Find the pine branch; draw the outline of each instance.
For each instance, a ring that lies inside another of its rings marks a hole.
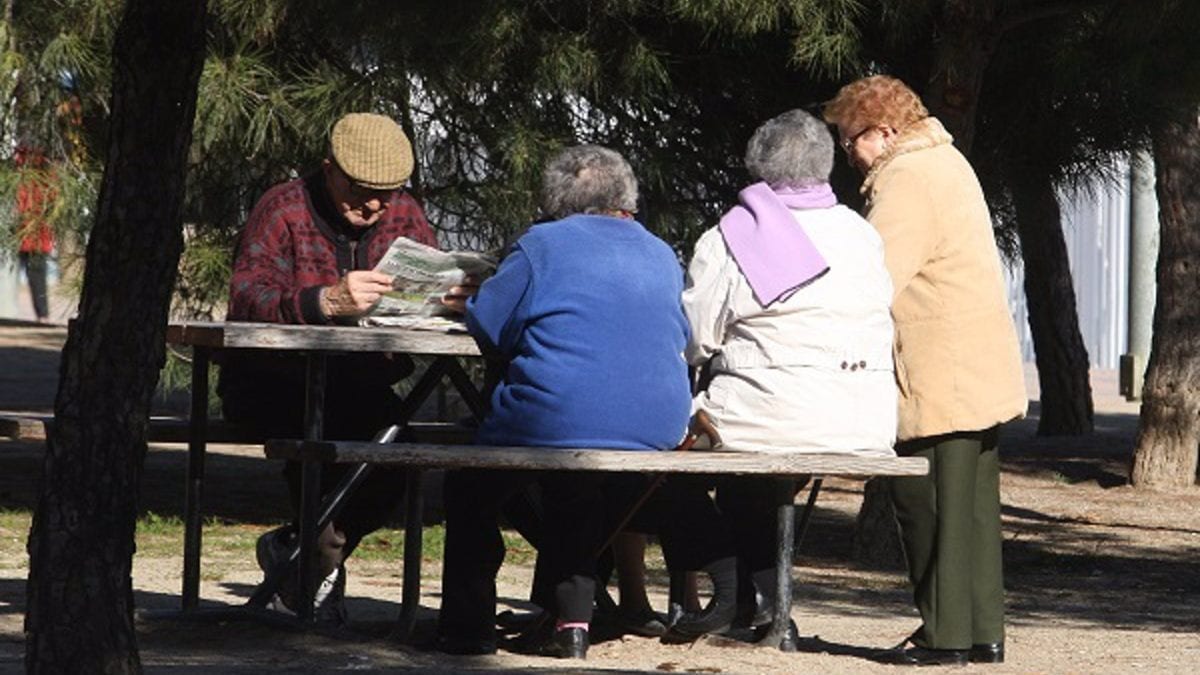
[[[991,28],[993,42],[997,41],[1006,33],[1027,24],[1042,20],[1085,11],[1112,4],[1112,0],[1053,0],[1043,3],[1027,6],[1021,10],[1000,16]]]

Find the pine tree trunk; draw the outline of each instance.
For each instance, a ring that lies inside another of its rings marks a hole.
[[[26,667],[30,673],[140,673],[133,619],[131,572],[139,483],[145,452],[150,402],[164,358],[165,324],[183,242],[181,220],[185,171],[203,52],[206,0],[128,0],[114,44],[114,73],[110,143],[94,228],[90,239],[78,318],[71,325],[63,354],[53,436],[47,441],[40,495],[29,540],[30,572],[27,588]]]
[[[852,559],[868,568],[893,570],[904,569],[905,563],[899,529],[886,478],[873,478],[865,484],[863,502],[856,520],[852,551]]]
[[[1052,183],[1048,177],[1028,167],[1019,167],[1009,172],[1008,180],[1013,196],[1025,275],[1025,291],[1041,392],[1038,435],[1079,435],[1092,432],[1094,411],[1089,378],[1089,358],[1079,328],[1075,296],[1061,221],[1061,212]]]
[[[969,156],[973,144],[978,106],[984,75],[991,57],[992,42],[990,35],[995,16],[995,0],[949,0],[944,3],[936,23],[934,56],[924,100],[931,113],[939,119],[954,138],[956,147],[965,155]]]
[[[1139,431],[1130,474],[1131,483],[1139,487],[1171,487],[1192,485],[1197,479],[1197,452],[1200,445],[1200,268],[1200,144],[1200,120],[1194,107],[1186,117],[1157,131],[1153,140],[1160,219],[1160,247],[1157,268],[1157,292],[1151,349],[1143,392]]]

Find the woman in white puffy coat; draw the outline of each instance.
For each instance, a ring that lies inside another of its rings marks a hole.
[[[838,202],[827,181],[833,162],[833,138],[824,123],[798,109],[773,118],[758,129],[747,146],[746,166],[761,181],[740,192],[738,204],[697,241],[682,302],[692,331],[686,355],[689,363],[707,372],[706,384],[693,400],[693,412],[712,423],[706,443],[717,450],[891,455],[897,420],[897,391],[893,373],[892,287],[880,237],[866,221]],[[706,542],[694,542],[714,559],[703,567],[713,580],[713,599],[702,611],[683,614],[671,627],[667,639],[691,639],[703,633],[720,631],[735,620],[757,625],[768,622],[775,587],[775,535],[777,507],[794,496],[795,481],[731,476],[717,482],[718,521],[711,524]],[[678,478],[668,482],[675,494],[707,494],[708,485]]]
[[[739,243],[750,251],[787,247],[788,238],[766,230],[760,218],[746,237],[720,226],[708,230],[696,244],[683,301],[692,332],[687,351],[688,362],[699,367],[707,362],[711,381],[694,399],[693,410],[705,412],[721,437],[720,450],[891,455],[896,431],[897,399],[892,352],[894,329],[890,312],[892,290],[880,236],[866,220],[836,200],[826,181],[833,162],[833,139],[824,125],[802,111],[791,111],[766,123],[749,143],[746,160],[748,168],[779,196],[793,222],[785,224],[805,234],[829,269],[808,281],[794,276],[773,287],[783,292],[775,298],[757,296],[747,272],[773,261],[738,260],[731,249]],[[786,251],[779,251],[781,265],[787,266]]]

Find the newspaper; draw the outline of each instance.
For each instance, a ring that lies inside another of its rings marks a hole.
[[[404,237],[397,237],[374,269],[379,272],[392,276],[393,290],[384,294],[379,301],[362,320],[363,325],[381,325],[447,330],[462,326],[462,322],[442,304],[441,300],[451,287],[461,284],[468,274],[481,279],[491,274],[497,266],[497,260],[490,254],[465,251],[442,251]]]

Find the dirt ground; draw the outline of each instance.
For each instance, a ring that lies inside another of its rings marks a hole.
[[[1114,373],[1096,372],[1093,385],[1097,405],[1096,432],[1080,438],[1035,438],[1036,400],[1030,418],[1007,428],[1002,445],[1002,489],[1008,617],[1007,663],[1000,666],[969,665],[968,670],[1002,673],[1197,672],[1200,660],[1200,489],[1148,494],[1126,486],[1124,477],[1136,427],[1137,406],[1117,398]],[[863,570],[849,561],[854,516],[862,499],[860,481],[828,481],[794,570],[797,581],[793,614],[803,638],[800,653],[788,654],[713,638],[678,647],[630,636],[599,641],[580,664],[521,656],[503,651],[493,657],[453,657],[421,653],[387,639],[400,594],[400,560],[349,562],[350,633],[337,635],[304,633],[231,618],[181,620],[150,616],[179,606],[181,546],[172,554],[135,556],[133,575],[142,661],[150,673],[318,673],[338,671],[487,672],[538,670],[549,672],[687,672],[710,673],[807,672],[870,673],[894,670],[870,660],[874,652],[899,642],[919,624],[902,571]],[[285,518],[282,480],[256,447],[216,446],[209,455],[205,515],[262,529]],[[47,410],[51,405],[61,331],[0,324],[0,410]],[[26,532],[0,531],[0,673],[22,671]],[[154,446],[147,458],[141,508],[164,516],[181,513],[185,455],[181,446]],[[242,603],[260,578],[251,556],[214,555],[206,551],[201,592],[204,607],[226,607]],[[28,509],[34,502],[41,450],[37,444],[0,440],[0,509]],[[506,564],[500,576],[501,607],[525,608],[531,567]],[[425,565],[419,629],[428,629],[439,603],[438,563]],[[665,605],[665,580],[659,570],[652,575],[652,603]]]

